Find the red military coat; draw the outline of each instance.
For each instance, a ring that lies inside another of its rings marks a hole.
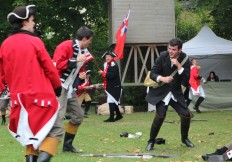
[[[52,128],[57,116],[59,104],[55,94],[54,90],[62,85],[61,84],[58,73],[52,62],[52,61],[43,43],[39,38],[34,36],[29,33],[23,32],[25,33],[19,33],[9,36],[2,44],[0,52],[0,78],[3,83],[3,77],[10,90],[11,110],[9,126],[9,131],[23,146],[32,144],[36,150],[40,144],[44,139]]]
[[[199,94],[199,90],[200,82],[199,75],[198,70],[199,72],[199,67],[197,66],[191,66],[190,74],[190,78],[189,83],[192,89],[194,94],[197,94],[195,93]]]

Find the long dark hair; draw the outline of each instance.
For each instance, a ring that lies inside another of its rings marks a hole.
[[[209,78],[211,78],[211,72],[213,75],[215,79],[216,75],[214,71],[211,71],[209,74]]]

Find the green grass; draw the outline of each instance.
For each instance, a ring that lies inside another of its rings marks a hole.
[[[85,118],[83,123],[79,129],[76,137],[74,141],[74,146],[78,149],[83,151],[83,154],[112,154],[123,153],[121,154],[136,153],[171,154],[179,155],[177,157],[162,159],[164,158],[153,158],[147,161],[173,162],[188,161],[202,161],[201,154],[210,153],[223,146],[231,140],[231,121],[232,111],[203,112],[202,114],[198,114],[194,113],[194,119],[203,119],[208,121],[192,121],[189,136],[190,140],[195,144],[195,148],[188,148],[181,143],[180,138],[180,124],[178,115],[172,111],[168,111],[166,121],[170,121],[174,123],[165,122],[161,128],[158,137],[162,137],[166,139],[166,145],[155,145],[155,150],[148,152],[144,151],[149,137],[150,126],[155,114],[149,112],[139,113],[135,113],[128,115],[124,115],[124,118],[120,121],[113,123],[104,123],[103,120],[109,117],[107,116],[101,116],[95,115],[92,111],[89,118]],[[0,126],[0,162],[21,162],[25,161],[24,153],[24,149],[9,133],[6,126]],[[139,162],[146,160],[139,159],[95,157],[79,157],[80,154],[64,153],[62,151],[62,144],[61,142],[57,154],[53,157],[52,162],[72,162],[76,161],[81,162]],[[136,139],[131,139],[118,136],[123,132],[128,132],[133,134],[139,131],[143,133],[141,137]]]

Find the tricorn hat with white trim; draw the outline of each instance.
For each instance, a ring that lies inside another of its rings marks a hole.
[[[21,6],[17,7],[11,12],[7,15],[7,19],[10,24],[12,24],[16,22],[20,22],[20,21],[28,19],[30,16],[35,14],[35,5],[29,5],[27,6]]]
[[[111,55],[113,57],[117,57],[117,54],[115,52],[111,51],[106,51],[102,56],[102,58],[105,58],[106,55]]]

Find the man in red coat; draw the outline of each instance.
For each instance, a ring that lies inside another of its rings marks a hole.
[[[8,14],[7,18],[12,27],[13,31],[12,33],[2,44],[0,52],[0,77],[1,85],[5,82],[9,88],[10,94],[11,113],[10,115],[9,130],[13,137],[17,140],[24,146],[26,146],[26,162],[33,162],[37,160],[40,162],[48,162],[55,153],[57,149],[60,140],[59,140],[58,135],[54,133],[60,128],[53,127],[60,122],[57,118],[59,103],[55,96],[60,96],[61,90],[61,83],[59,79],[59,76],[47,51],[41,39],[34,35],[34,30],[35,24],[34,19],[35,9],[35,5],[30,5],[26,6],[22,6],[15,8],[12,12]],[[0,93],[4,90],[1,86]]]
[[[80,104],[80,106],[83,102],[84,100],[85,104],[84,117],[87,118],[88,118],[88,112],[90,108],[92,99],[91,98],[89,90],[90,91],[96,89],[96,86],[92,85],[91,86],[91,81],[90,76],[91,70],[87,70],[86,73],[86,78],[82,81],[80,85],[77,86],[77,94],[78,100]]]
[[[192,96],[199,96],[199,97],[194,106],[193,109],[196,110],[197,113],[201,113],[201,112],[199,108],[200,104],[204,101],[205,97],[205,93],[203,87],[201,85],[201,80],[202,80],[204,84],[207,81],[203,77],[199,75],[199,68],[198,63],[196,59],[192,59],[191,62],[190,78],[189,83],[189,88],[186,88],[185,92],[184,96],[185,95],[187,105],[188,107],[194,97]]]
[[[59,99],[61,106],[59,113],[59,119],[63,119],[66,112],[70,116],[70,120],[67,124],[65,128],[65,134],[63,148],[63,152],[71,152],[76,153],[79,151],[74,148],[72,144],[77,132],[77,131],[83,120],[84,114],[83,110],[81,108],[80,104],[77,99],[74,89],[82,82],[80,81],[86,77],[86,75],[83,68],[85,64],[92,59],[91,55],[87,48],[90,44],[92,40],[93,36],[93,31],[86,27],[82,27],[77,30],[76,38],[73,40],[68,40],[64,41],[57,46],[54,55],[53,60],[59,73],[62,84],[62,93]]]

